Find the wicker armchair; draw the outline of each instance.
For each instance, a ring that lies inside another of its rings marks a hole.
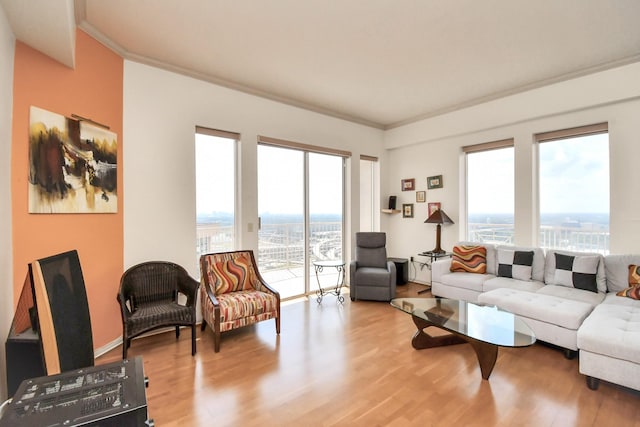
[[[280,333],[280,297],[279,293],[267,285],[257,269],[253,251],[248,250],[208,254],[202,255],[200,259],[201,277],[201,304],[203,319],[201,326],[203,332],[208,323],[213,330],[214,334],[214,352],[220,351],[221,332],[235,329],[269,319],[275,319],[277,335]]]
[[[195,329],[196,319],[196,311],[195,307],[199,283],[188,275],[184,268],[171,262],[153,261],[139,264],[131,267],[122,275],[117,299],[120,304],[123,324],[123,359],[127,359],[127,351],[130,346],[132,338],[154,329],[169,326],[175,326],[176,339],[180,333],[180,326],[190,326],[192,335],[192,356],[196,351],[196,333]],[[178,304],[178,293],[186,295],[186,305]]]

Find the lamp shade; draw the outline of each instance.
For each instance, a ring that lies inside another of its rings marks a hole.
[[[430,252],[437,254],[445,253],[446,251],[442,250],[441,245],[441,224],[454,224],[453,220],[446,215],[441,209],[437,209],[423,222],[428,223],[433,223],[437,224],[436,239],[436,247]]]
[[[451,218],[447,216],[445,212],[440,209],[436,209],[424,222],[425,223],[448,224],[454,224],[454,222]]]

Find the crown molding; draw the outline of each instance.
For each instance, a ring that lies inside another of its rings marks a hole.
[[[558,83],[608,70],[638,62],[640,62],[640,54],[636,54],[631,56],[590,67],[581,70],[542,80],[484,96],[460,103],[454,104],[450,106],[404,120],[400,121],[384,126],[383,130],[389,130],[453,112],[462,109],[471,107],[492,101]]]

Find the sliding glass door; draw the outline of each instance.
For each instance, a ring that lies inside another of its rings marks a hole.
[[[343,215],[344,159],[339,156],[311,153],[304,150],[258,145],[258,208],[260,219],[258,264],[265,279],[280,292],[283,299],[307,294],[316,290],[317,286],[313,261],[342,259],[343,234]],[[321,282],[335,285],[338,271],[323,271]]]
[[[258,208],[260,220],[258,262],[261,273],[269,284],[273,285],[281,294],[281,298],[305,294],[305,259],[304,170],[304,153],[300,151],[260,145],[258,149]]]
[[[324,268],[316,275],[313,262],[318,261],[339,260],[343,259],[342,249],[343,223],[343,158],[331,155],[312,153],[308,153],[309,189],[308,195],[309,203],[308,213],[309,223],[309,268],[311,291],[317,289],[318,283],[324,288],[335,286],[340,278],[338,276],[339,272],[335,267]]]

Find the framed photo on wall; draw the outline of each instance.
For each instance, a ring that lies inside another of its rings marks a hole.
[[[401,182],[401,190],[404,191],[411,191],[415,190],[415,179],[413,178],[411,179],[402,179]]]
[[[426,191],[417,191],[416,194],[416,203],[424,203],[426,200]]]
[[[403,204],[403,218],[413,218],[413,204]]]
[[[431,176],[427,178],[428,189],[444,188],[443,187],[443,182],[442,175],[439,175],[435,176]]]
[[[441,209],[441,203],[439,202],[432,202],[428,203],[428,216],[430,216],[437,210]]]

